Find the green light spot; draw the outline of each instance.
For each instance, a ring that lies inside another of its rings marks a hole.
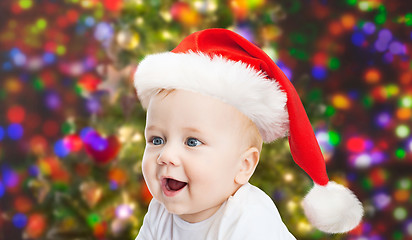
[[[372,181],[368,178],[363,178],[365,179],[362,179],[361,183],[362,187],[366,190],[371,190],[373,187]]]
[[[404,220],[407,216],[407,212],[405,208],[401,207],[397,207],[397,209],[396,207],[393,213],[395,219],[400,221]]]
[[[44,84],[42,80],[43,79],[37,78],[35,78],[33,82],[33,85],[34,89],[39,91],[44,89]]]
[[[405,138],[410,135],[410,130],[408,126],[404,125],[399,125],[395,130],[396,135],[400,138]]]
[[[332,106],[327,106],[325,110],[325,115],[329,117],[333,116],[336,112],[336,109]]]
[[[329,137],[329,141],[331,145],[335,146],[339,144],[341,139],[339,133],[332,131],[331,131],[328,133]]]
[[[322,91],[320,89],[316,88],[314,89],[313,90],[309,92],[308,96],[309,100],[313,101],[317,101],[321,99],[322,93]]]
[[[362,99],[362,104],[367,108],[371,108],[373,104],[373,98],[371,96],[367,96],[363,98]]]
[[[405,14],[405,25],[408,26],[412,26],[412,13],[409,13]]]
[[[87,216],[87,221],[90,227],[91,225],[92,227],[99,223],[101,221],[99,216],[95,213],[93,213]]]
[[[347,2],[346,0],[347,4],[352,6],[356,5],[357,1],[358,0],[347,0]]]
[[[64,55],[66,53],[66,49],[65,46],[59,45],[56,49],[56,54],[59,55]]]
[[[47,21],[45,19],[41,18],[37,20],[36,24],[37,28],[42,30],[46,28],[47,26]]]
[[[328,66],[331,70],[335,70],[339,69],[340,65],[340,62],[338,58],[333,57],[329,59]]]
[[[68,122],[64,122],[61,127],[62,132],[66,135],[74,132],[75,130],[73,125]]]
[[[306,61],[307,59],[308,61],[309,57],[308,53],[302,50],[294,48],[293,47],[290,51],[290,54],[297,59]]]
[[[412,185],[412,181],[411,180],[407,178],[404,178],[400,180],[397,183],[397,188],[400,189],[407,190],[411,189]]]
[[[30,0],[20,0],[19,3],[20,7],[23,9],[27,9],[31,7],[32,5],[32,1]]]
[[[77,95],[81,96],[83,91],[81,86],[77,84],[74,86],[74,90]]]
[[[406,151],[402,149],[397,149],[395,152],[396,157],[400,159],[402,159],[406,157]]]
[[[386,14],[384,14],[380,13],[381,14],[377,14],[375,17],[375,22],[377,25],[381,25],[385,23],[386,21]]]

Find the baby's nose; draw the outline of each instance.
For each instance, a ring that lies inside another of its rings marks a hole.
[[[170,146],[165,145],[162,150],[159,156],[158,155],[157,163],[161,165],[168,165],[179,166],[181,162],[179,158],[179,155],[177,149],[169,145]]]

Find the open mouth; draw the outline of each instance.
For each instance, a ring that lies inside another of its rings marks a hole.
[[[163,178],[162,180],[162,184],[163,192],[164,192],[166,196],[173,196],[176,194],[186,186],[188,184],[185,182],[179,181],[175,179],[169,178]]]

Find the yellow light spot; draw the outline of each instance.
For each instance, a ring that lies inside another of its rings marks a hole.
[[[293,174],[289,173],[286,173],[284,176],[284,180],[287,182],[289,182],[293,180],[294,178]]]
[[[347,96],[340,94],[335,94],[337,95],[333,96],[332,101],[333,106],[338,109],[347,109],[349,108],[351,104],[349,98],[348,100]]]

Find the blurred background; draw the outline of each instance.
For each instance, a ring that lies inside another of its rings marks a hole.
[[[312,185],[311,181],[292,160],[286,138],[264,146],[259,166],[251,181],[269,194],[275,202],[286,225],[297,239],[412,239],[412,134],[412,2],[404,0],[224,0],[173,1],[169,0],[1,0],[0,5],[0,240],[39,239],[135,239],[151,198],[141,176],[141,159],[145,144],[143,133],[145,117],[133,90],[131,76],[139,61],[147,54],[172,50],[186,35],[201,29],[216,27],[234,30],[263,49],[281,68],[293,83],[301,97],[325,157],[330,178],[352,189],[364,204],[365,216],[359,227],[344,235],[326,235],[314,229],[303,215],[300,202]]]

